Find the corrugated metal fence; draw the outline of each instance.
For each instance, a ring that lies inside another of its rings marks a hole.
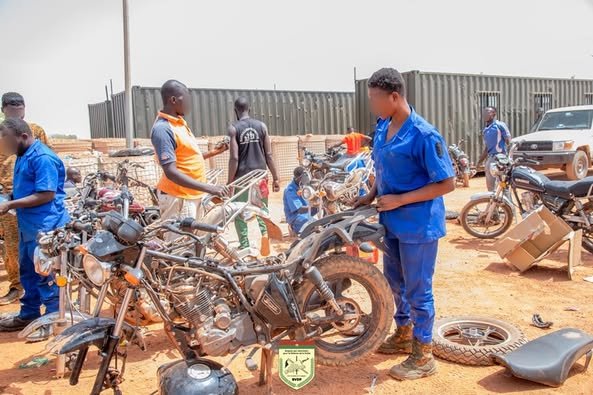
[[[265,122],[272,135],[287,136],[309,133],[318,134],[336,134],[341,133],[354,124],[354,94],[350,92],[263,91],[252,90],[190,89],[192,100],[192,111],[187,116],[187,120],[195,134],[199,136],[213,136],[226,134],[228,126],[235,118],[233,108],[234,100],[240,96],[246,96],[251,104],[251,115]],[[91,138],[118,137],[125,137],[124,114],[124,96],[122,92],[112,96],[111,101],[89,105]],[[133,98],[135,138],[148,138],[157,112],[162,106],[159,88],[133,87],[132,93]],[[108,114],[113,107],[113,116]]]
[[[498,110],[498,118],[507,123],[514,137],[528,133],[536,120],[540,109],[588,104],[593,94],[593,80],[559,79],[552,79],[494,76],[433,73],[413,71],[403,74],[407,87],[408,100],[422,116],[437,127],[448,143],[457,143],[461,138],[465,140],[464,148],[474,161],[478,159],[482,149],[481,131],[482,127],[481,113],[483,106],[494,105]],[[358,80],[356,84],[355,98],[357,111],[357,127],[363,131],[373,131],[376,119],[368,108],[367,80]]]

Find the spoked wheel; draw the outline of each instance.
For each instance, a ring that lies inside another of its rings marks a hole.
[[[360,259],[344,255],[336,255],[321,259],[316,265],[324,279],[335,295],[336,301],[344,313],[339,319],[331,320],[335,310],[324,302],[313,283],[306,280],[297,291],[296,296],[302,313],[311,319],[327,319],[325,324],[309,326],[303,329],[308,333],[318,330],[322,333],[315,338],[317,361],[323,365],[338,366],[355,363],[378,348],[391,326],[394,306],[392,294],[387,282],[380,271],[374,266]]]
[[[472,200],[465,205],[460,215],[460,222],[464,229],[472,236],[484,239],[488,239],[498,237],[507,231],[512,224],[513,214],[512,209],[508,204],[502,203],[494,203],[490,197],[486,197]],[[496,204],[492,212],[488,220],[488,212],[491,204]]]
[[[491,359],[491,354],[505,354],[517,348],[526,342],[524,335],[518,328],[510,324],[496,319],[477,317],[453,317],[439,320],[435,322],[433,334],[433,351],[435,355],[443,359],[462,364],[487,366],[494,364]]]

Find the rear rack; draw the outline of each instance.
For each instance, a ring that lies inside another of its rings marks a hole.
[[[254,186],[259,185],[260,182],[268,176],[267,170],[254,170],[239,178],[226,186],[232,190],[233,195],[228,198],[225,198],[222,203],[217,204],[222,205],[224,216],[223,226],[224,228],[240,214],[244,208],[250,205],[261,207],[261,200],[256,199],[252,192]],[[209,203],[213,203],[214,196],[209,196],[204,199],[202,203],[204,207],[208,207]],[[247,202],[238,202],[237,199],[247,192],[248,195]]]

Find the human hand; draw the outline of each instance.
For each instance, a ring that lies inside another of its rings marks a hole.
[[[228,197],[230,195],[230,191],[229,187],[222,185],[224,186],[212,186],[211,190],[207,192],[209,193],[222,198],[224,197]]]
[[[10,205],[9,202],[1,202],[0,205],[0,215],[6,214],[10,209]]]
[[[356,199],[353,206],[355,208],[362,206],[370,205],[373,202],[374,198],[367,194],[368,195],[361,196]]]
[[[385,195],[381,196],[377,199],[377,210],[380,212],[386,211],[390,211],[398,208],[399,207],[404,205],[404,202],[402,200],[401,195],[394,194]]]
[[[280,185],[278,180],[274,180],[273,183],[273,192],[279,192],[280,190]]]

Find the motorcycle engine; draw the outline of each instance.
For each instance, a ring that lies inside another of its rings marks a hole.
[[[177,284],[171,289],[173,306],[177,313],[194,328],[190,345],[199,347],[202,355],[221,356],[234,352],[243,345],[253,344],[256,339],[253,323],[247,312],[240,312],[233,314],[229,298],[219,294],[216,284],[196,286],[190,282],[185,281],[181,284]]]

